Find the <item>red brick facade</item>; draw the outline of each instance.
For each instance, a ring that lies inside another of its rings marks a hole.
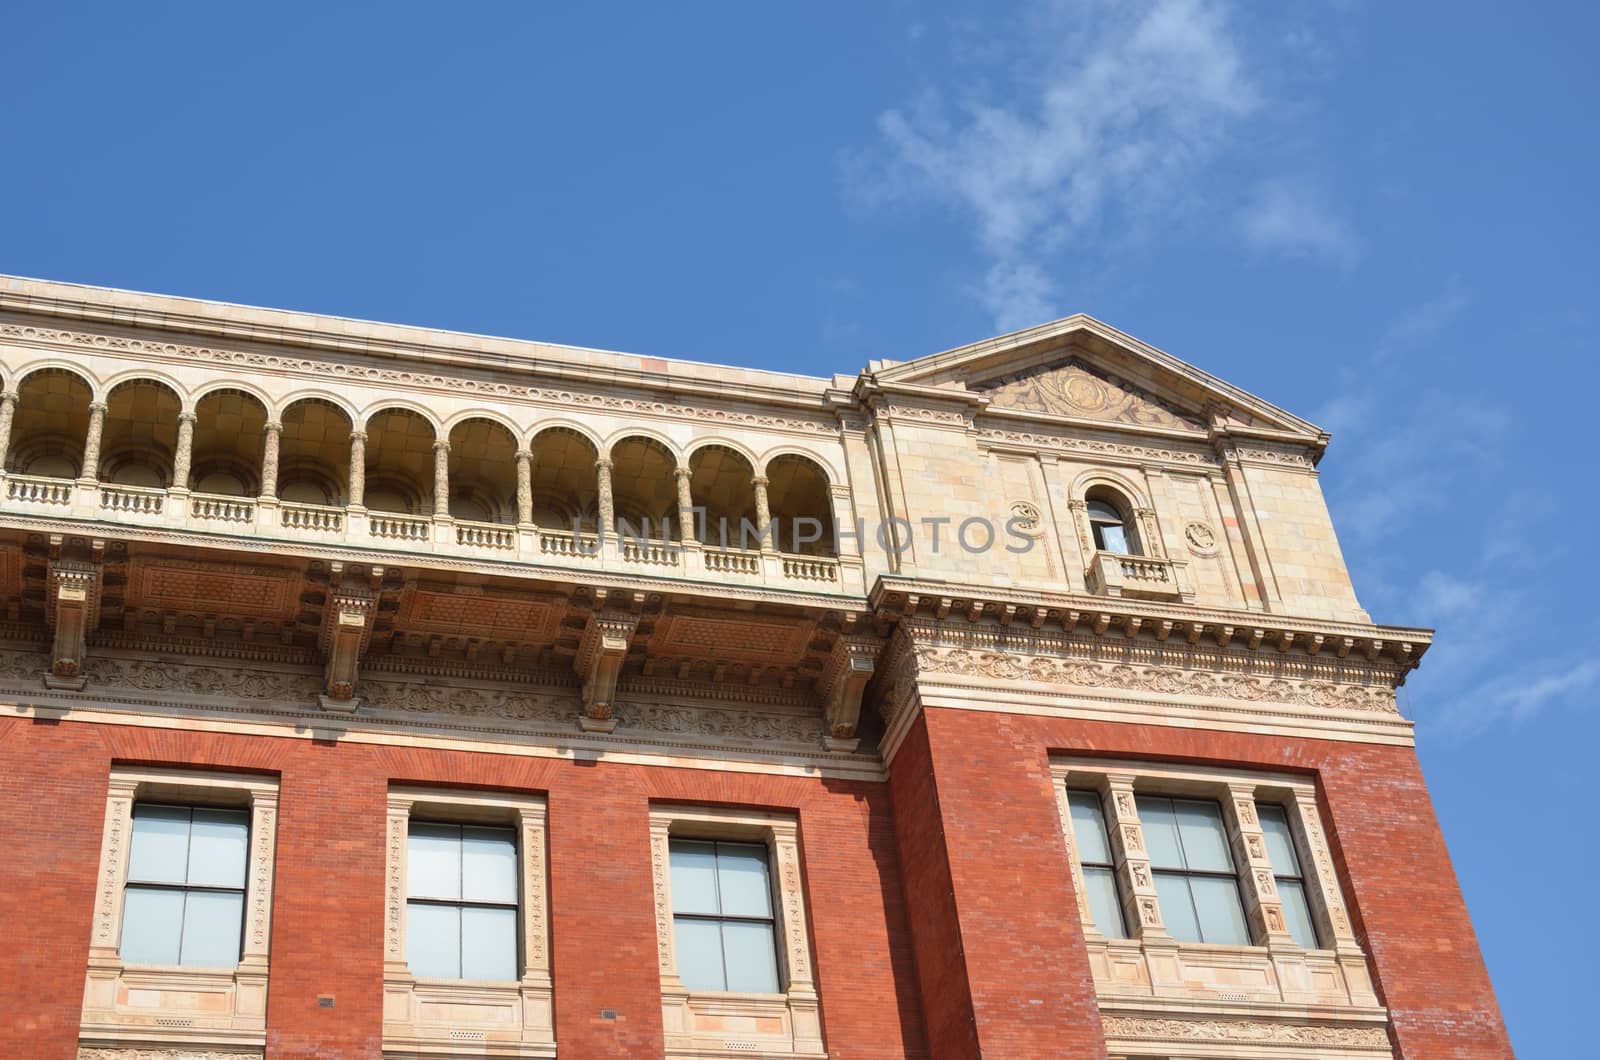
[[[1,1057],[70,1059],[75,1053],[108,772],[115,762],[275,773],[281,784],[266,1057],[375,1058],[380,1057],[385,798],[390,783],[533,791],[548,795],[556,1042],[567,1057],[658,1057],[663,1036],[651,894],[648,808],[653,801],[783,809],[799,817],[813,956],[829,1055],[837,1058],[1105,1056],[1048,769],[1049,754],[1065,752],[1292,770],[1314,776],[1350,911],[1390,1015],[1396,1055],[1409,1060],[1512,1055],[1415,758],[1410,748],[929,709],[898,750],[888,785],[790,777],[24,719],[0,721],[0,925]]]

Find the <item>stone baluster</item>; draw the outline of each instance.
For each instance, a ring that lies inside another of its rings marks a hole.
[[[531,526],[533,522],[532,469],[532,454],[526,450],[520,449],[515,453],[516,473],[516,498],[517,522],[523,526]]]
[[[189,488],[189,481],[191,468],[194,430],[197,418],[194,413],[185,411],[179,414],[177,443],[174,458],[174,466],[171,487],[174,491],[187,492]]]
[[[766,553],[776,551],[776,535],[772,531],[767,478],[759,475],[752,478],[757,518],[757,525],[761,550]]]
[[[686,543],[697,540],[691,488],[692,471],[685,467],[677,467],[674,472],[677,489],[677,506],[681,540]]]
[[[103,402],[94,402],[89,405],[90,416],[83,453],[83,458],[79,477],[81,481],[92,483],[98,481],[98,470],[104,421],[107,405]]]
[[[15,409],[20,396],[14,392],[6,392],[0,395],[0,474],[4,474],[12,430]]]
[[[260,499],[264,501],[275,501],[277,497],[277,485],[282,423],[277,421],[270,421],[265,425],[264,446],[260,493]]]
[[[352,430],[350,437],[348,488],[348,506],[355,508],[364,507],[365,474],[365,445],[368,437],[364,431]]]
[[[448,441],[440,440],[433,444],[434,460],[434,517],[446,519],[449,515],[449,459],[450,445]]]

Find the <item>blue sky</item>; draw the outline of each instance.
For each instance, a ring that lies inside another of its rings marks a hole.
[[[21,5],[7,16],[0,76],[0,272],[814,373],[857,370],[869,357],[909,358],[1082,309],[1333,430],[1322,477],[1363,602],[1379,621],[1437,625],[1438,642],[1401,694],[1514,1040],[1523,1057],[1579,1056],[1579,1021],[1597,933],[1581,892],[1592,891],[1596,833],[1588,803],[1598,723],[1594,416],[1600,79],[1591,53],[1600,18],[1588,4],[1086,1],[1011,5],[705,3],[574,9],[529,5]]]

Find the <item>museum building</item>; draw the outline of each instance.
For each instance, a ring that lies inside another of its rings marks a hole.
[[[1325,431],[1086,315],[932,354],[817,378],[0,276],[0,1057],[93,1060],[443,1060],[456,1057],[1103,1058],[1110,1060],[1352,1060],[1510,1057],[1512,1053],[1395,693],[1430,646],[1428,629],[1375,624],[1357,600],[1317,481]]]

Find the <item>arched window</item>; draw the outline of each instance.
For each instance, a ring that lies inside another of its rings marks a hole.
[[[1091,495],[1087,500],[1087,514],[1094,543],[1096,550],[1118,554],[1133,555],[1140,554],[1137,538],[1130,521],[1126,518],[1121,507],[1111,500]]]

